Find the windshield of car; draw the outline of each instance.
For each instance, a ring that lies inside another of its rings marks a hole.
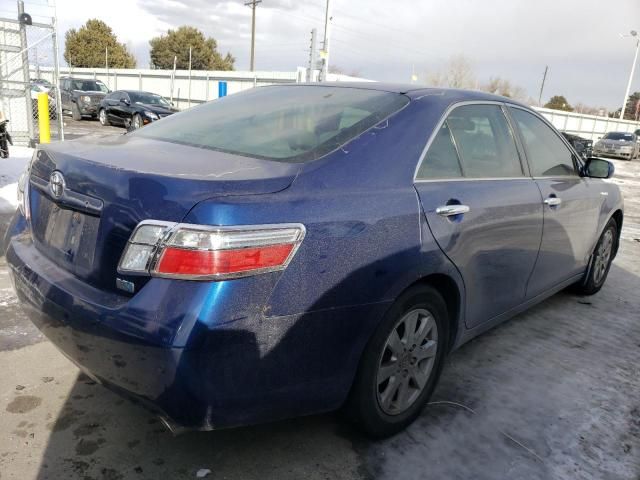
[[[103,83],[99,81],[89,80],[72,80],[72,87],[74,90],[89,91],[95,91],[107,93],[109,92],[107,86]]]
[[[319,158],[358,136],[407,104],[410,100],[402,94],[356,88],[323,86],[274,86],[257,88],[206,103],[149,125],[131,134],[139,136],[242,155],[286,162],[303,162]]]
[[[618,140],[633,141],[633,134],[629,133],[617,132],[608,132],[604,137],[604,139],[613,140]]]
[[[164,107],[171,107],[170,103],[166,99],[159,95],[151,93],[145,92],[128,92],[130,98],[132,103],[136,103],[152,105],[156,105]]]

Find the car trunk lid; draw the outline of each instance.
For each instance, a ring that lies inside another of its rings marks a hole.
[[[141,220],[150,219],[180,222],[195,204],[211,197],[265,194],[283,190],[291,184],[299,169],[299,165],[262,160],[155,140],[123,135],[90,140],[78,140],[50,145],[39,151],[31,167],[30,207],[33,236],[36,247],[58,265],[97,287],[115,290],[117,262],[133,229]]]

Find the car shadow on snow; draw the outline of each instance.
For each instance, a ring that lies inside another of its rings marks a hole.
[[[384,441],[371,442],[332,414],[313,416],[257,426],[210,432],[192,432],[173,437],[152,414],[80,375],[70,391],[57,418],[51,425],[51,435],[41,463],[38,479],[69,478],[107,479],[134,478],[194,478],[198,469],[210,469],[214,478],[478,478],[556,478],[599,477],[604,472],[640,470],[637,453],[640,449],[640,405],[634,392],[640,391],[640,377],[633,371],[640,335],[640,308],[636,300],[639,276],[614,264],[607,284],[597,296],[585,298],[566,293],[558,294],[531,310],[471,341],[447,359],[441,381],[425,413],[404,432]],[[307,327],[296,323],[273,349],[277,351]],[[261,358],[258,352],[248,363],[279,359],[283,352],[272,352]]]

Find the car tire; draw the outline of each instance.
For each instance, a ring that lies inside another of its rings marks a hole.
[[[419,416],[432,393],[440,375],[448,341],[448,312],[442,296],[433,288],[425,285],[419,285],[409,289],[396,300],[384,317],[365,349],[348,399],[343,409],[344,416],[372,438],[384,438],[403,430]],[[416,325],[412,336],[411,325]]]
[[[582,280],[575,284],[572,289],[574,293],[582,295],[593,295],[601,289],[605,282],[613,259],[618,247],[619,237],[618,228],[616,220],[612,218],[607,224],[600,237],[589,262],[589,266]]]
[[[82,120],[82,116],[79,108],[77,104],[75,102],[71,104],[71,111],[73,120],[77,121]]]
[[[110,124],[105,109],[100,109],[99,114],[98,113],[99,120],[102,126],[109,126]]]
[[[142,127],[143,123],[142,119],[140,115],[140,114],[135,113],[132,117],[131,125],[133,129],[138,129]]]

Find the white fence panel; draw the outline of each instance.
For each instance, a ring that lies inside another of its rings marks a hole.
[[[613,131],[628,132],[633,132],[640,128],[640,122],[636,122],[611,118],[576,113],[537,107],[533,107],[556,127],[560,130],[596,141],[602,137],[605,133]]]

